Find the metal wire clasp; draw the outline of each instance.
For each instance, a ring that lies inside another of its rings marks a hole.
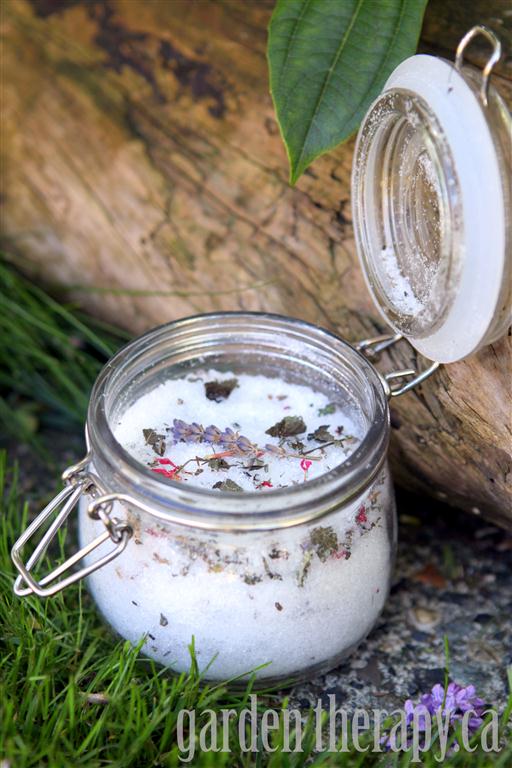
[[[432,375],[440,366],[440,362],[434,362],[424,370],[419,372],[414,368],[399,370],[384,374],[379,374],[386,394],[388,398],[399,396],[411,390],[420,384]],[[402,334],[386,334],[363,340],[356,344],[355,348],[371,361],[375,361],[383,350],[391,347],[404,338]],[[390,381],[405,379],[411,379],[400,386],[394,388],[390,385]]]
[[[491,44],[493,50],[482,71],[482,83],[480,89],[480,99],[486,108],[488,104],[488,98],[489,80],[492,70],[501,57],[502,50],[500,41],[493,31],[487,27],[482,25],[477,25],[470,29],[459,42],[456,52],[455,65],[456,69],[460,71],[464,62],[464,53],[467,46],[473,39],[479,35],[484,36]]]
[[[11,551],[11,557],[19,574],[14,584],[14,593],[20,597],[35,593],[42,598],[53,595],[105,565],[120,555],[124,550],[132,534],[131,526],[110,515],[115,495],[101,496],[96,478],[87,472],[90,461],[89,453],[84,459],[66,469],[62,476],[65,486],[42,511],[16,541]],[[101,520],[105,527],[105,531],[70,557],[44,577],[36,580],[31,572],[44,556],[50,544],[73,510],[84,492],[94,499],[88,510],[91,516]],[[109,539],[117,546],[95,561],[60,579],[61,576]],[[24,547],[55,512],[60,509],[25,564],[21,554]]]

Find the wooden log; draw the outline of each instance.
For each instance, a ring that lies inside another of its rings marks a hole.
[[[268,92],[265,33],[273,2],[186,0],[10,0],[3,3],[3,247],[24,270],[47,284],[63,287],[95,313],[138,332],[159,323],[192,313],[226,309],[268,310],[301,317],[324,326],[353,341],[385,330],[365,288],[355,253],[349,195],[353,140],[317,161],[292,190],[287,183],[287,163]],[[461,363],[447,366],[417,390],[392,402],[393,437],[391,455],[397,482],[510,526],[512,513],[507,487],[511,463],[509,386],[511,340],[509,336]],[[446,53],[472,22],[455,2],[433,2],[426,16],[424,49],[435,41],[436,51]],[[412,353],[402,344],[382,361],[382,368],[407,365]],[[511,96],[510,72],[505,64],[496,79],[503,92]],[[498,2],[495,17],[506,18]]]

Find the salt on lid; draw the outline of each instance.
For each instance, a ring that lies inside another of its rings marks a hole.
[[[510,223],[508,205],[511,198],[510,175],[507,170],[506,142],[510,142],[510,116],[495,90],[488,91],[489,66],[481,76],[439,58],[418,55],[407,59],[391,74],[381,94],[366,113],[357,138],[352,179],[352,207],[357,248],[368,288],[379,311],[395,331],[404,335],[415,348],[427,358],[444,363],[460,360],[501,336],[508,326],[511,285]],[[462,40],[458,55],[474,34],[481,32],[499,43],[491,32],[476,27]]]

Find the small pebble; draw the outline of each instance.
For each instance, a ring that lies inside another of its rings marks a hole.
[[[421,607],[418,607],[411,610],[408,617],[411,624],[417,629],[423,631],[428,631],[433,629],[441,622],[441,616],[440,612]]]
[[[89,693],[85,695],[86,702],[90,704],[104,705],[108,704],[110,700],[109,696],[105,693]]]

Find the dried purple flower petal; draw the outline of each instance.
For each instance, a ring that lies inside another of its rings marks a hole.
[[[188,442],[195,442],[199,443],[204,441],[204,427],[194,421],[190,426],[190,434],[188,438]]]
[[[239,435],[236,440],[236,446],[239,451],[244,454],[249,454],[257,452],[257,446],[253,443],[245,436]]]
[[[282,459],[289,455],[285,447],[271,444],[266,444],[263,449],[243,435],[229,427],[222,431],[216,425],[210,425],[205,428],[200,424],[195,422],[189,424],[179,419],[173,419],[173,426],[169,429],[175,442],[198,443],[208,443],[230,453],[245,456],[255,455],[261,452],[268,452]]]
[[[176,442],[182,441],[187,442],[190,434],[190,425],[182,420],[178,419],[173,419],[173,425],[170,431],[171,431],[173,438]]]
[[[238,435],[232,429],[228,427],[221,434],[221,445],[222,443],[227,450],[231,449],[235,447],[236,442]]]
[[[176,442],[198,443],[205,442],[215,445],[229,451],[232,451],[244,455],[257,453],[259,450],[258,446],[252,442],[246,437],[240,434],[229,427],[222,431],[215,425],[210,425],[205,428],[200,424],[196,422],[189,424],[179,419],[174,419],[172,428],[170,430]]]
[[[264,450],[269,453],[273,454],[280,457],[284,457],[286,455],[286,451],[284,447],[277,445],[267,444],[264,446]]]
[[[209,425],[204,431],[204,440],[209,443],[216,444],[221,442],[221,430],[217,427],[213,425]]]

